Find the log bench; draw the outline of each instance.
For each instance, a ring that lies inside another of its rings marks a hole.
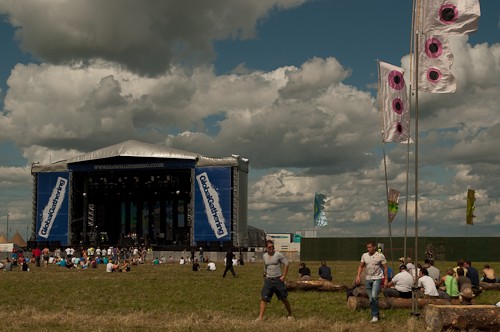
[[[412,309],[412,299],[400,298],[393,298],[379,297],[379,308],[384,309],[401,308],[405,308]],[[368,298],[362,297],[350,296],[347,301],[347,305],[352,311],[361,309],[370,308],[370,303]],[[446,305],[453,304],[460,305],[460,300],[456,299],[438,299],[418,298],[418,306],[420,309],[430,304],[437,304]]]
[[[480,287],[484,290],[500,290],[500,283],[492,283],[480,282]]]
[[[328,291],[333,292],[344,291],[348,290],[346,285],[335,284],[329,281],[321,280],[302,280],[294,281],[290,280],[290,281],[286,280],[285,284],[288,291],[302,290],[307,291],[311,290],[316,291]]]
[[[452,329],[465,330],[500,331],[500,307],[493,305],[440,305],[428,304],[423,311],[423,318],[427,330],[432,331],[440,331]]]

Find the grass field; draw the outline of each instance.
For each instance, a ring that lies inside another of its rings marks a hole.
[[[223,263],[217,262],[217,272],[202,271],[193,272],[190,265],[166,264],[154,266],[150,264],[133,266],[130,273],[106,273],[104,264],[95,269],[71,270],[54,266],[36,268],[32,263],[30,272],[0,272],[0,331],[218,331],[262,331],[266,330],[283,331],[420,331],[424,330],[423,321],[413,318],[409,309],[381,310],[381,322],[374,324],[367,323],[370,318],[369,310],[353,311],[347,308],[345,292],[289,292],[289,298],[295,317],[294,321],[285,320],[286,312],[282,304],[274,298],[266,310],[266,319],[262,322],[254,322],[258,314],[263,267],[261,263],[251,264],[235,267],[239,278],[233,278],[230,274],[222,279]],[[335,283],[350,284],[355,276],[358,262],[329,262],[333,272]],[[477,304],[493,304],[500,301],[500,291],[487,291],[476,299]],[[297,280],[298,261],[290,265],[289,279]],[[317,274],[318,262],[307,262],[314,278]],[[436,266],[442,270],[454,266],[452,262],[438,262]],[[490,263],[499,272],[500,264]],[[476,268],[481,267],[483,263],[475,263]]]

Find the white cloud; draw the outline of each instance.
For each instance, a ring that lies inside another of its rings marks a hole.
[[[312,226],[312,203],[314,192],[323,192],[332,198],[326,203],[329,226],[321,230],[325,235],[367,236],[386,233],[385,183],[381,147],[379,114],[371,94],[346,84],[351,71],[334,58],[313,58],[298,66],[285,66],[268,71],[254,71],[241,64],[229,75],[216,75],[211,65],[192,66],[188,69],[172,62],[185,53],[203,53],[206,59],[212,59],[212,40],[227,37],[249,38],[255,35],[255,26],[275,6],[289,7],[299,5],[301,1],[256,1],[235,4],[231,1],[220,1],[221,11],[210,12],[207,8],[193,8],[193,20],[204,16],[192,30],[164,35],[152,44],[160,29],[147,24],[148,18],[170,14],[186,4],[167,2],[160,9],[122,1],[118,14],[107,8],[116,2],[90,1],[84,4],[73,2],[47,2],[43,6],[37,1],[3,1],[0,7],[20,29],[18,34],[25,49],[46,59],[51,63],[16,65],[9,77],[3,112],[0,116],[0,140],[12,142],[21,149],[29,163],[36,161],[47,163],[129,139],[137,139],[171,146],[211,156],[223,156],[235,153],[250,159],[251,172],[258,170],[262,175],[251,183],[249,195],[250,223],[268,230],[306,229]],[[424,235],[446,234],[450,227],[464,221],[464,194],[467,187],[477,188],[477,222],[490,226],[498,223],[500,163],[497,147],[500,143],[500,121],[497,113],[500,102],[500,44],[469,46],[465,37],[451,40],[455,56],[453,69],[460,87],[456,94],[442,95],[420,94],[419,214]],[[406,179],[406,145],[386,145],[389,186],[404,192]],[[30,174],[27,170],[6,168],[0,179],[3,188],[25,188],[31,198]],[[393,236],[402,234],[403,208],[395,219]],[[249,19],[238,23],[231,14],[250,9]],[[410,197],[414,192],[414,164],[410,168]],[[178,40],[187,41],[187,49],[172,51],[171,46],[179,46]],[[137,14],[131,27],[123,26],[132,13]],[[120,18],[116,27],[111,24],[110,13]],[[89,27],[90,16],[96,14],[97,25]],[[11,207],[23,211],[18,199]],[[414,216],[413,202],[409,202],[409,215]],[[54,17],[47,25],[47,16],[51,9]],[[88,11],[90,4],[103,10]],[[218,23],[206,30],[208,21]],[[138,60],[138,54],[144,55],[144,63]],[[176,23],[176,27],[182,26],[190,22]],[[32,202],[25,202],[28,212]],[[363,234],[355,227],[361,225]],[[230,3],[235,8],[224,8]]]
[[[267,17],[268,13],[274,9],[287,9],[299,6],[306,0],[252,0],[235,2],[231,0],[197,2],[194,6],[191,2],[181,1],[152,1],[116,0],[102,1],[98,0],[72,1],[49,0],[42,2],[34,0],[19,1],[13,0],[5,0],[0,3],[0,12],[7,15],[11,24],[18,28],[16,36],[20,41],[22,48],[49,63],[62,64],[83,60],[98,59],[115,62],[135,72],[150,75],[159,75],[167,71],[172,63],[208,63],[214,58],[213,41],[231,38],[246,39],[256,37],[256,24]]]

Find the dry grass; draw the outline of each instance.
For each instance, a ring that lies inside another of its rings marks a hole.
[[[424,327],[422,321],[411,317],[409,310],[386,310],[381,312],[382,320],[376,324],[369,324],[369,310],[352,311],[347,308],[345,293],[290,292],[289,298],[296,319],[292,322],[285,319],[285,311],[281,303],[274,298],[266,312],[266,319],[262,322],[255,322],[258,312],[260,290],[262,283],[262,264],[255,264],[235,267],[239,278],[228,277],[222,278],[223,265],[219,262],[217,272],[200,271],[192,272],[190,266],[182,266],[175,264],[133,266],[131,273],[106,273],[103,265],[91,270],[70,270],[53,266],[39,268],[33,267],[31,272],[0,272],[0,330],[17,331],[175,331],[259,331],[271,329],[278,331],[326,331],[422,331]],[[357,262],[330,262],[336,283],[350,284],[356,271]],[[490,291],[484,293],[477,299],[478,303],[496,303],[499,299],[500,292]],[[289,279],[297,279],[298,263],[291,263]],[[318,262],[308,262],[314,277],[317,272]],[[437,264],[442,269],[454,264]]]

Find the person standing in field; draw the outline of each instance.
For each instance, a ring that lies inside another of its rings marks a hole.
[[[358,268],[356,280],[356,284],[360,284],[362,271],[366,266],[366,287],[369,298],[372,318],[370,322],[374,323],[379,321],[379,302],[378,298],[381,287],[384,287],[387,276],[387,264],[385,256],[381,253],[377,251],[377,245],[373,242],[368,242],[366,245],[367,251],[363,254]]]
[[[234,254],[231,248],[227,250],[225,260],[225,269],[223,273],[223,278],[225,277],[228,271],[229,271],[232,273],[233,277],[236,277],[236,274],[234,270],[233,264],[233,260]]]
[[[36,265],[36,267],[40,267],[40,262],[41,252],[40,248],[37,247],[32,250],[32,257],[34,258]]]
[[[44,247],[43,251],[42,249],[42,254],[44,265],[44,267],[47,267],[49,263],[50,253],[50,251],[48,247]]]
[[[265,277],[263,287],[261,291],[261,296],[259,316],[257,320],[261,321],[263,319],[267,304],[271,301],[273,294],[276,294],[277,298],[283,302],[288,314],[288,319],[293,319],[291,307],[287,297],[288,293],[285,286],[285,280],[289,267],[286,257],[282,253],[274,251],[274,242],[271,240],[266,240],[266,252],[263,256],[265,267],[264,275]],[[283,264],[283,272],[280,270]]]

